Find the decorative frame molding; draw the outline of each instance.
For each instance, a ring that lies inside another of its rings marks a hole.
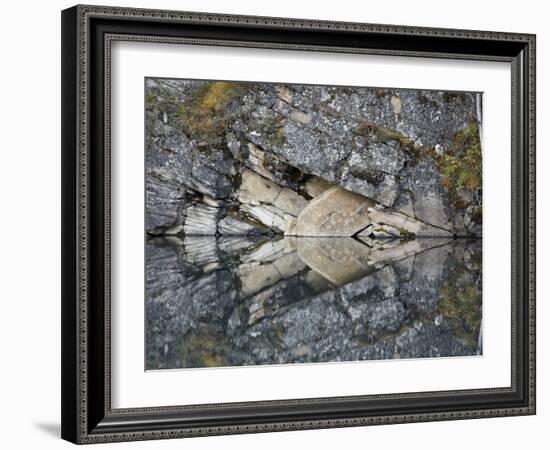
[[[535,35],[523,34],[309,20],[90,6],[75,6],[62,13],[62,178],[62,260],[62,437],[76,443],[90,443],[323,428],[535,414],[535,49]],[[116,40],[283,49],[511,62],[512,68],[512,384],[510,388],[485,389],[256,402],[127,409],[112,409],[110,399],[110,85],[111,43]]]

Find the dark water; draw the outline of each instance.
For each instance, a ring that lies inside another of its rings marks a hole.
[[[146,250],[146,369],[186,368],[434,357],[481,355],[481,241],[422,239],[410,241],[383,241],[368,245],[352,238],[296,238],[198,237],[156,239],[148,242]]]

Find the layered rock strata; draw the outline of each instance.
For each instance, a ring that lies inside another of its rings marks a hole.
[[[390,89],[148,79],[146,85],[146,228],[149,235],[246,235],[279,234],[303,236],[361,236],[368,238],[387,236],[414,237],[481,236],[481,154],[479,104],[481,94]]]

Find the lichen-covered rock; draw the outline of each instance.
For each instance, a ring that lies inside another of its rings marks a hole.
[[[425,158],[420,160],[415,164],[407,168],[403,173],[403,186],[410,193],[412,200],[412,207],[416,218],[426,224],[444,229],[449,231],[453,231],[453,212],[449,205],[448,195],[441,184],[441,176],[437,168],[435,161],[431,158]]]
[[[481,236],[482,227],[481,152],[479,107],[480,93],[350,87],[340,87],[182,80],[146,79],[146,229],[152,235],[195,233],[196,227],[185,227],[185,211],[198,203],[221,209],[216,220],[221,221],[230,214],[237,220],[213,227],[209,226],[201,231],[216,233],[218,229],[231,234],[227,227],[245,222],[261,231],[268,227],[277,233],[305,233],[297,217],[328,190],[336,185],[376,203],[386,214],[402,214],[419,230],[416,236],[431,235]],[[335,230],[320,230],[322,237]]]
[[[306,208],[302,210],[296,221],[295,236],[313,236],[320,237],[324,236],[349,237],[354,235],[369,225],[371,221],[367,210],[374,206],[374,202],[363,196],[346,190],[337,185],[328,189],[310,201]]]
[[[389,210],[382,208],[369,208],[369,218],[375,224],[371,229],[375,237],[378,237],[376,233],[381,231],[389,234],[403,237],[407,237],[407,234],[413,235],[417,237],[452,237],[452,233],[442,228],[436,227],[419,220],[417,220],[400,212]],[[369,229],[359,235],[369,235]],[[393,230],[387,227],[393,227]]]

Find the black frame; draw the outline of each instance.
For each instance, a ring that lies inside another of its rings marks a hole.
[[[79,6],[62,11],[62,438],[77,443],[87,443],[365,425],[535,414],[535,35],[289,19],[89,6]],[[311,399],[129,409],[111,409],[110,397],[110,43],[115,40],[216,45],[481,60],[507,61],[512,68],[512,386],[503,388]]]

